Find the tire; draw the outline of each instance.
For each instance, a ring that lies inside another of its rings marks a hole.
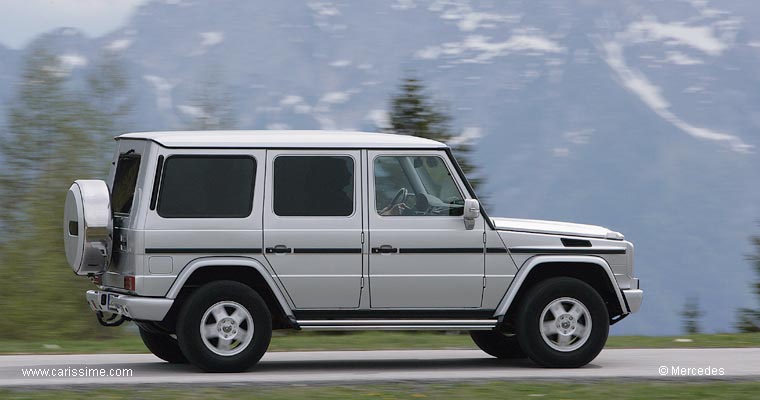
[[[570,277],[549,278],[529,290],[517,309],[517,339],[526,355],[540,366],[556,368],[574,368],[584,366],[593,360],[604,347],[609,333],[609,316],[605,303],[597,291],[585,282]]]
[[[187,359],[183,354],[176,339],[167,334],[152,332],[141,327],[139,330],[141,339],[150,352],[159,358],[170,363],[176,364],[187,363]]]
[[[494,357],[501,359],[518,359],[526,357],[519,344],[516,335],[506,335],[497,331],[470,331],[470,335],[475,344],[486,353]]]
[[[177,326],[177,338],[182,352],[192,364],[207,372],[238,372],[247,370],[257,363],[266,351],[271,340],[272,328],[271,314],[262,298],[251,288],[241,283],[232,281],[218,281],[204,285],[188,297],[179,314]],[[201,325],[209,327],[202,332]]]

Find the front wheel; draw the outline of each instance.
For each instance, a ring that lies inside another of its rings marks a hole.
[[[270,344],[272,330],[270,313],[263,299],[250,287],[241,283],[232,281],[219,281],[204,285],[191,295],[183,306],[179,315],[177,327],[177,338],[183,353],[191,363],[208,372],[238,372],[246,370],[258,362]]]
[[[518,324],[517,337],[522,348],[529,357],[538,364],[545,367],[572,368],[584,366],[593,360],[603,348],[607,340],[609,329],[609,317],[605,303],[597,291],[585,282],[573,278],[561,277],[549,279],[536,285],[526,295],[518,308]]]

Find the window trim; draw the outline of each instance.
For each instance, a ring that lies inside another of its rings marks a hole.
[[[223,219],[227,220],[232,219],[243,219],[251,217],[254,207],[254,199],[258,169],[258,161],[255,156],[248,154],[199,154],[176,154],[166,156],[163,162],[155,211],[158,216],[165,219]],[[198,215],[186,216],[188,215],[176,216],[170,216],[162,215],[160,209],[161,202],[164,194],[166,174],[168,169],[167,166],[170,160],[175,158],[229,159],[249,159],[253,161],[253,166],[250,195],[248,199],[248,210],[246,214],[238,216],[218,216]]]
[[[352,154],[342,153],[340,149],[329,149],[319,149],[321,150],[336,151],[336,153],[316,153],[302,154],[291,152],[276,154],[271,160],[271,166],[272,170],[271,177],[271,200],[269,204],[270,211],[273,216],[277,218],[342,218],[351,219],[357,215],[357,209],[361,207],[361,203],[357,205],[357,190],[362,191],[360,179],[358,186],[356,180],[357,174],[357,160]],[[341,215],[330,216],[326,215],[311,216],[297,215],[280,215],[275,212],[275,164],[279,157],[346,157],[351,159],[352,163],[352,183],[353,187],[352,202],[352,210],[351,214],[345,216]],[[302,149],[287,149],[299,151]]]
[[[420,218],[435,217],[439,218],[444,217],[461,219],[463,216],[439,215],[381,215],[377,207],[377,198],[376,194],[377,188],[375,170],[375,161],[381,157],[437,157],[441,160],[453,182],[456,188],[463,200],[470,198],[467,194],[463,192],[458,181],[453,177],[455,176],[450,166],[447,161],[448,157],[444,157],[440,154],[436,153],[430,153],[426,154],[422,153],[411,153],[407,154],[397,153],[389,153],[387,154],[375,154],[368,164],[371,164],[371,171],[372,183],[372,187],[373,193],[368,197],[372,198],[372,207],[376,216],[383,218],[398,218],[403,217],[404,219],[415,218]]]

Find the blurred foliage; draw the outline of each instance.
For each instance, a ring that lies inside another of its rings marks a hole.
[[[402,82],[399,89],[399,93],[392,97],[390,107],[390,127],[387,131],[391,133],[416,136],[438,141],[449,144],[456,136],[451,131],[451,118],[445,110],[444,106],[433,101],[420,80],[414,77],[405,77]],[[483,179],[477,172],[477,168],[471,160],[472,146],[466,140],[449,146],[470,183],[476,190],[483,183]]]
[[[758,308],[754,309],[744,308],[738,310],[738,318],[737,329],[741,332],[760,332],[760,236],[753,236],[751,240],[755,248],[755,254],[750,255],[748,259],[752,264],[754,268],[756,276],[756,280],[753,284],[753,291],[756,297]]]
[[[696,296],[687,298],[681,313],[683,330],[687,334],[697,334],[701,332],[699,320],[703,315],[699,305],[699,300]]]
[[[76,85],[67,67],[42,44],[38,44],[25,57],[23,70],[8,112],[8,126],[0,144],[0,155],[6,164],[0,175],[0,191],[4,205],[0,212],[0,225],[6,233],[0,240],[0,319],[0,337],[25,339],[51,337],[111,336],[118,331],[101,330],[83,298],[83,291],[91,286],[88,280],[74,275],[65,260],[62,241],[62,218],[66,190],[75,179],[102,179],[107,171],[113,136],[118,133],[130,109],[127,79],[117,57],[107,54],[101,55],[95,66],[80,85]]]

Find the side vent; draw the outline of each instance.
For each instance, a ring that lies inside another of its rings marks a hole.
[[[591,241],[587,240],[579,239],[565,238],[561,238],[561,241],[564,247],[592,247]]]

